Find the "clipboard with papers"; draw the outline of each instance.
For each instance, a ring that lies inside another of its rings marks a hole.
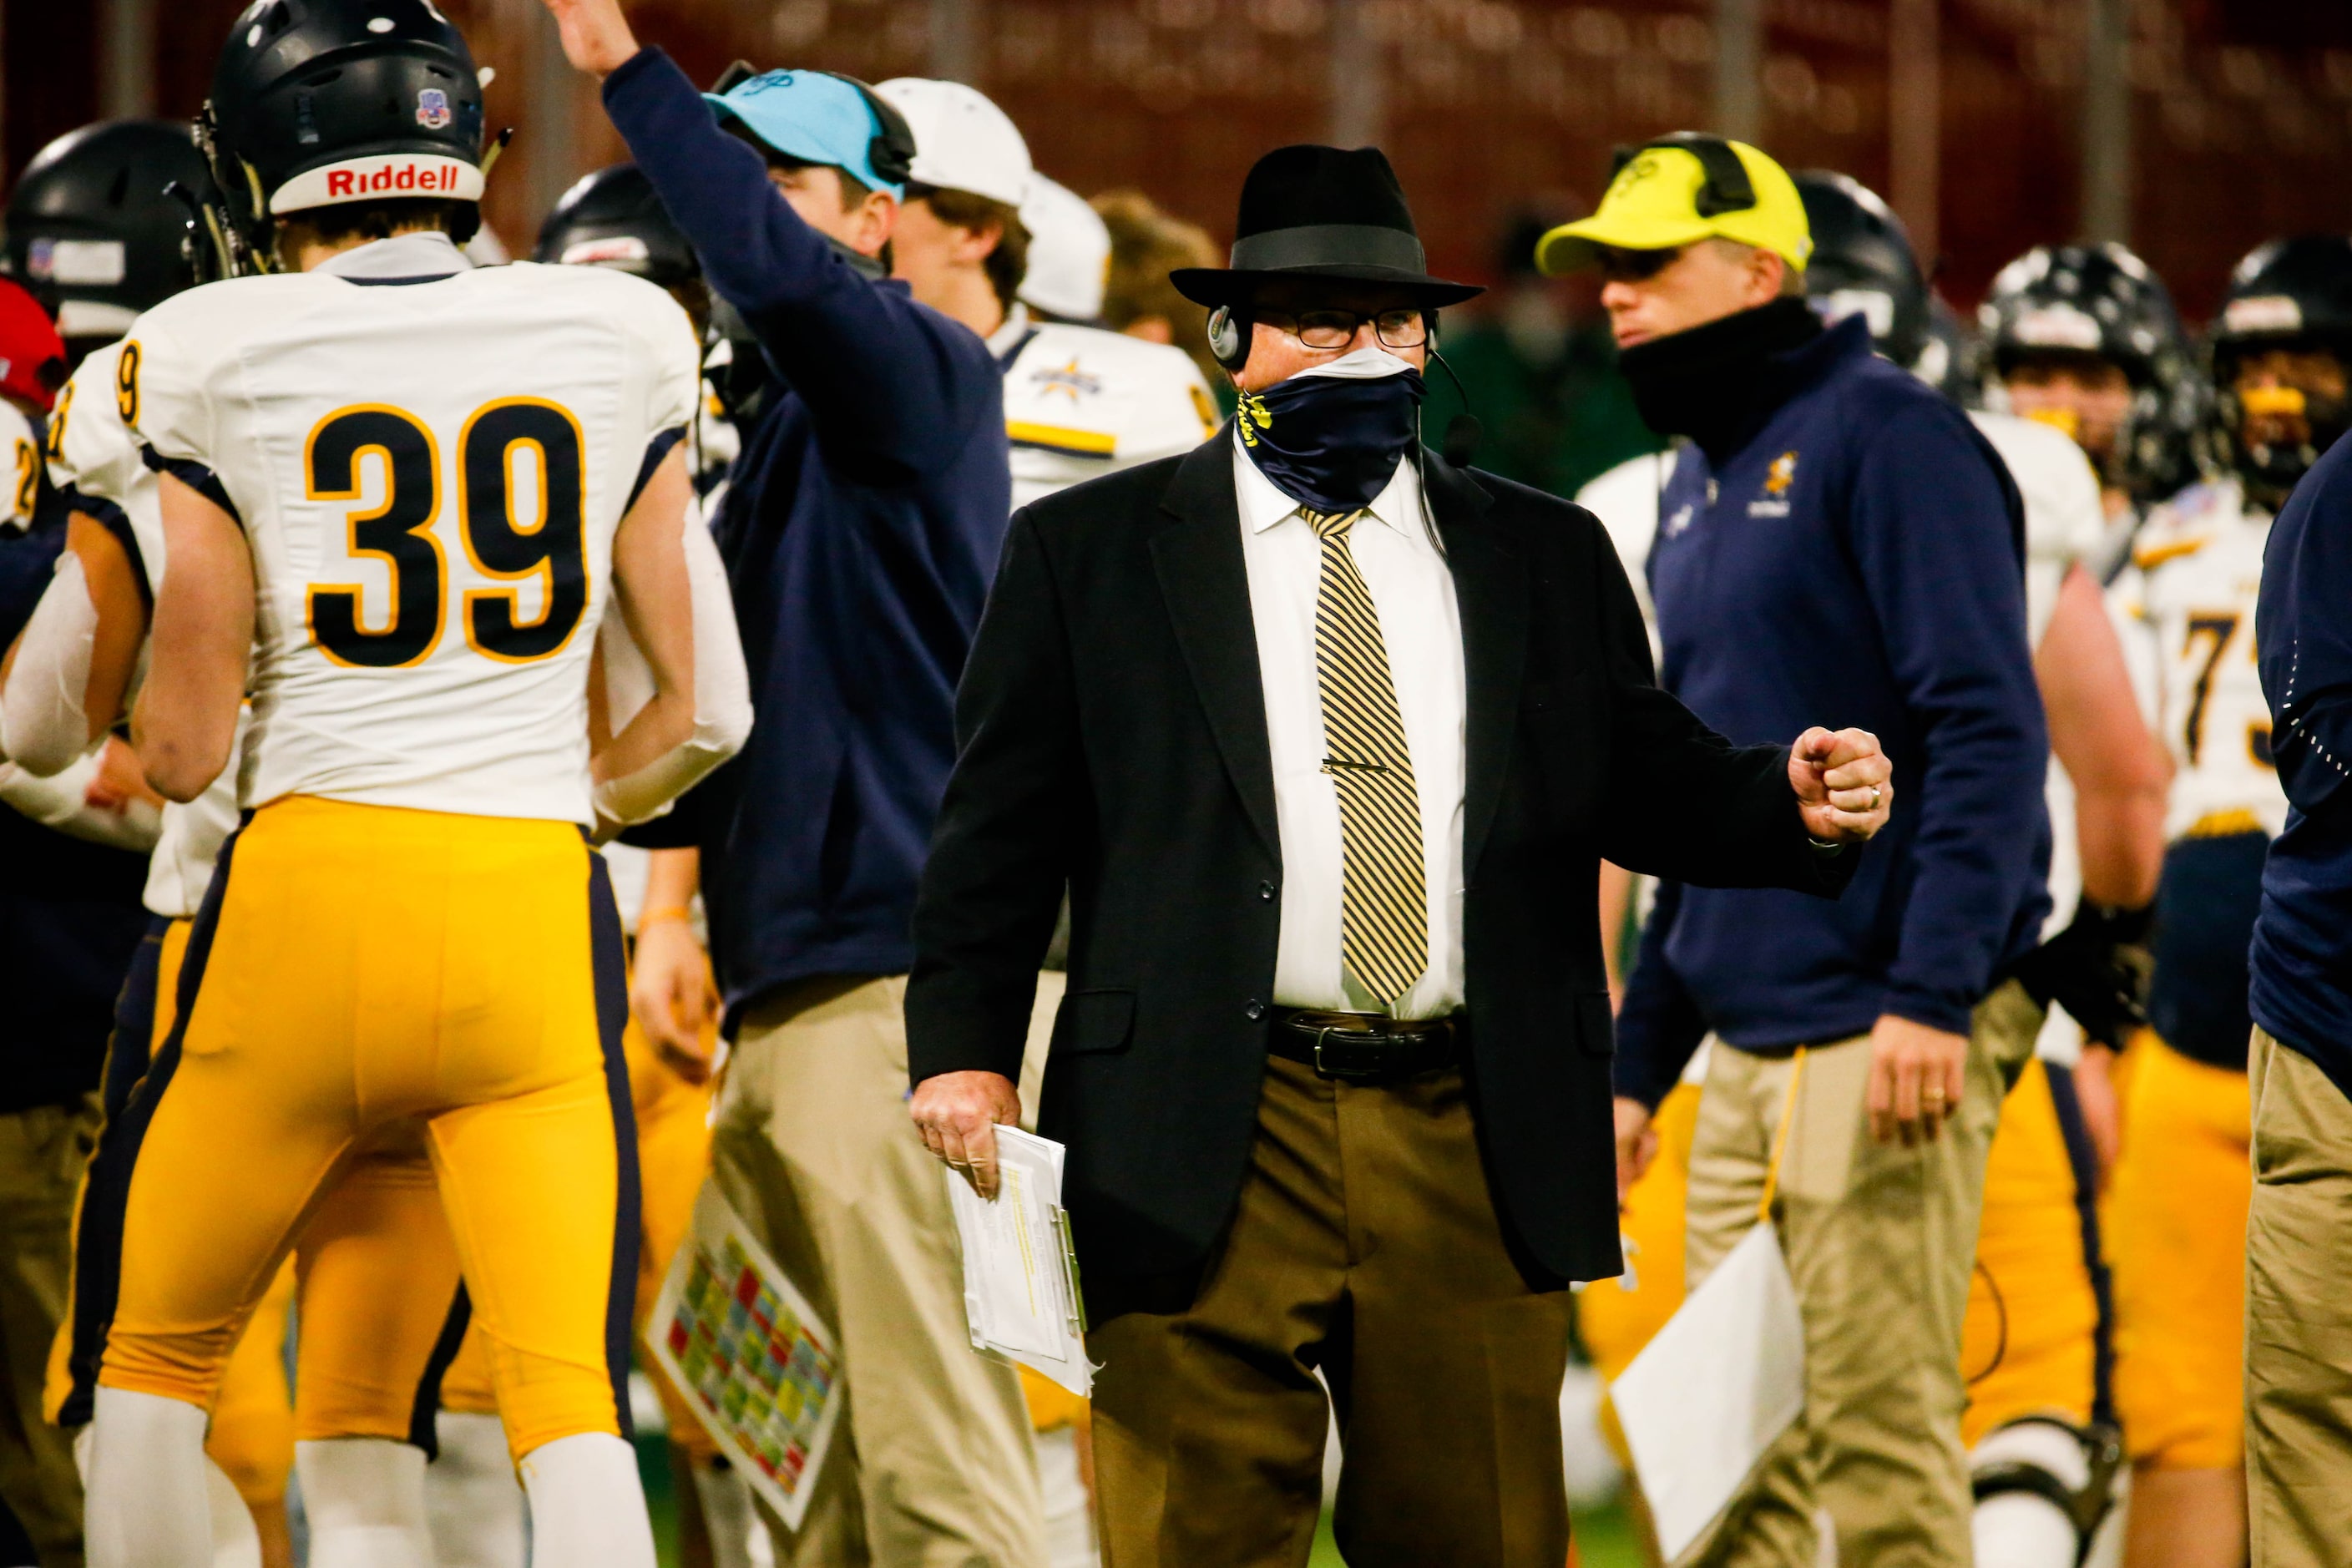
[[[983,1200],[962,1173],[944,1171],[961,1245],[966,1311],[972,1347],[1024,1364],[1083,1398],[1090,1394],[1093,1367],[1085,1352],[1086,1315],[1069,1218],[1060,1203],[1065,1152],[1063,1145],[1007,1125],[995,1129],[1001,1176],[998,1197]]]

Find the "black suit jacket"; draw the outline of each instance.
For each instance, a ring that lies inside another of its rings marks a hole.
[[[1269,1026],[1282,873],[1264,703],[1227,434],[1190,453],[1075,487],[1017,512],[958,696],[959,751],[919,895],[907,1014],[911,1079],[979,1068],[1017,1079],[1040,964],[1066,883],[1073,914],[1068,994],[1056,1021],[1043,1096],[1041,1131],[1068,1145],[1065,1194],[1086,1270],[1124,1279],[1181,1274],[1206,1258],[1232,1214],[1251,1151]],[[1597,859],[1701,884],[1837,891],[1858,851],[1826,857],[1809,844],[1786,775],[1786,748],[1735,748],[1654,686],[1645,630],[1619,560],[1596,519],[1556,497],[1427,458],[1426,494],[1454,578],[1467,669],[1464,936],[1473,1100],[1492,1190],[1524,1272],[1539,1288],[1621,1272],[1610,1068],[1612,1021],[1596,910]]]

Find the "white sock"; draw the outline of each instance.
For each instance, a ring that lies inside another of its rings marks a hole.
[[[226,1472],[208,1458],[205,1467],[210,1516],[213,1568],[262,1568],[261,1546],[257,1526],[247,1504]]]
[[[1976,1562],[2000,1568],[2074,1568],[2082,1543],[2072,1516],[2038,1493],[2018,1489],[1995,1492],[1976,1505],[1971,1516]],[[1969,1452],[1971,1469],[1980,1472],[1996,1464],[2027,1465],[2044,1473],[2067,1490],[2080,1490],[2090,1479],[2089,1462],[2080,1440],[2070,1429],[2053,1421],[2026,1418],[1994,1429]]]
[[[2013,1491],[1990,1496],[1976,1506],[1971,1516],[1976,1562],[2008,1568],[2072,1568],[2077,1559],[2080,1541],[2073,1520],[2044,1498],[2032,1492]]]
[[[583,1433],[547,1442],[524,1458],[520,1468],[530,1504],[533,1568],[655,1568],[656,1553],[633,1447],[616,1435]]]
[[[751,1533],[756,1526],[751,1491],[740,1470],[698,1462],[693,1468],[694,1482],[709,1540],[714,1568],[752,1568]]]
[[[440,1454],[425,1469],[425,1494],[437,1568],[525,1568],[526,1498],[517,1479],[500,1419],[497,1415],[444,1412],[436,1422]]]
[[[408,1443],[381,1438],[339,1438],[299,1442],[296,1447],[297,1467],[310,1532],[309,1568],[433,1568],[434,1558],[424,1499],[425,1455]]]
[[[86,1500],[86,1545],[89,1568],[211,1568],[212,1554],[204,1446],[208,1415],[200,1407],[162,1396],[102,1386],[96,1391]]]

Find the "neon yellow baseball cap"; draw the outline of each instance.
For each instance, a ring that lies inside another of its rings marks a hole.
[[[1635,250],[1672,250],[1712,237],[1772,250],[1801,273],[1813,248],[1806,216],[1796,185],[1780,164],[1753,145],[1703,133],[1677,132],[1625,153],[1597,210],[1589,217],[1551,229],[1538,241],[1535,258],[1541,272],[1557,276],[1594,265],[1598,247]]]

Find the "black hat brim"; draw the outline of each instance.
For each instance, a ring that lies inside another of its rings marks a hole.
[[[1244,303],[1261,285],[1282,280],[1313,280],[1353,282],[1399,288],[1412,292],[1423,306],[1434,309],[1460,302],[1485,292],[1484,288],[1408,270],[1374,265],[1336,263],[1260,269],[1192,268],[1172,269],[1169,275],[1171,284],[1189,300],[1211,308]]]

